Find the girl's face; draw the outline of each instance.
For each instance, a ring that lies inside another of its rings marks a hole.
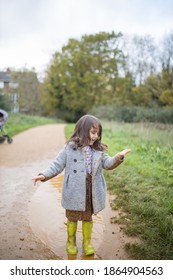
[[[93,145],[96,140],[98,139],[99,135],[99,128],[92,127],[89,132],[89,138],[90,140],[89,145]]]

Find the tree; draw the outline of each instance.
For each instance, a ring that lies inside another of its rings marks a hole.
[[[46,106],[46,114],[56,112],[56,115],[64,116],[68,121],[73,121],[85,113],[94,105],[104,104],[112,102],[112,98],[116,97],[119,72],[124,67],[124,56],[118,45],[122,35],[121,33],[115,34],[114,32],[110,33],[101,32],[95,35],[86,35],[82,36],[81,40],[71,39],[69,40],[67,45],[62,48],[61,52],[56,52],[53,57],[45,79],[44,86],[45,90],[42,96],[42,104]]]
[[[17,88],[13,89],[18,92],[17,93],[18,95],[19,111],[25,113],[34,115],[39,114],[40,110],[39,97],[39,82],[37,78],[37,74],[32,70],[22,69],[24,70],[17,71],[13,71],[12,76],[13,82],[17,84]]]
[[[162,105],[166,105],[169,106],[173,105],[173,66],[171,70],[171,68],[170,64],[168,69],[167,67],[165,71],[164,69],[161,74],[160,85],[161,89],[160,100],[162,104]]]
[[[159,57],[162,69],[162,71],[164,71],[168,72],[168,73],[172,71],[173,63],[173,32],[170,33],[164,37],[161,43],[160,57]]]
[[[150,35],[140,36],[136,35],[131,38],[126,38],[127,42],[126,47],[124,47],[124,48],[127,53],[127,60],[128,70],[131,72],[136,84],[138,85],[142,85],[146,79],[150,74],[154,74],[156,71],[157,66],[156,63],[156,47],[155,43],[153,39]]]

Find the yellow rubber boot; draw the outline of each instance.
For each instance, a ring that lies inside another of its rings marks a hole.
[[[77,222],[72,222],[68,221],[67,224],[67,231],[68,237],[66,245],[66,250],[68,253],[69,254],[73,255],[77,254],[78,250],[76,244],[76,236],[77,226]]]
[[[93,222],[83,221],[82,224],[83,241],[83,250],[85,255],[90,255],[94,254],[94,248],[92,244],[91,243],[91,237],[93,225]]]

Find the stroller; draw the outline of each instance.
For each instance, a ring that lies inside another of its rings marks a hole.
[[[5,111],[1,109],[0,110],[0,143],[6,142],[4,141],[7,140],[7,141],[10,145],[13,141],[13,139],[11,138],[3,127],[8,118],[8,113]]]

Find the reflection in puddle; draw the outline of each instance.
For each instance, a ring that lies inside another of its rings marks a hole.
[[[42,183],[37,189],[30,203],[29,208],[29,213],[30,225],[33,231],[38,238],[44,243],[58,256],[63,259],[90,259],[100,259],[100,257],[95,254],[94,256],[85,256],[82,251],[82,222],[78,221],[78,227],[76,236],[78,249],[78,254],[75,256],[68,256],[66,252],[66,241],[67,237],[66,228],[66,222],[65,211],[61,205],[61,191],[62,183],[64,175],[60,174],[49,181]],[[93,216],[93,226],[92,243],[95,248],[96,252],[100,245],[103,241],[102,238],[105,227],[102,218],[100,214]]]

